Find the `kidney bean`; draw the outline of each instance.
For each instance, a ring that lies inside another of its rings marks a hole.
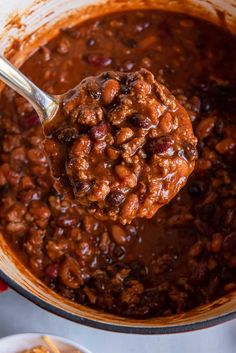
[[[95,141],[99,140],[104,139],[104,138],[107,134],[109,129],[108,124],[106,122],[102,122],[97,125],[92,127],[90,131],[90,135],[92,140]]]
[[[159,154],[168,153],[172,154],[173,153],[172,144],[173,142],[171,138],[167,137],[162,137],[158,139],[153,139],[145,146],[147,153],[154,154]]]
[[[31,112],[33,113],[23,116],[20,120],[20,124],[22,128],[24,131],[29,129],[39,124],[40,122],[40,120],[38,114],[35,112]]]
[[[95,54],[90,54],[85,58],[88,63],[93,66],[100,67],[106,67],[111,65],[112,63],[112,59],[101,54],[97,54],[93,53]]]
[[[127,72],[129,72],[133,70],[135,64],[133,64],[135,63],[129,60],[125,60],[127,61],[123,62],[122,67],[121,66],[122,71]]]
[[[59,273],[58,269],[58,265],[56,264],[52,264],[48,266],[45,271],[49,278],[53,279],[54,280],[58,277],[58,273]]]

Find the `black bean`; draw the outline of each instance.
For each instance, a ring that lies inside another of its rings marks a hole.
[[[107,199],[108,203],[112,206],[118,206],[124,202],[125,198],[125,194],[123,192],[116,190],[118,191],[113,191],[108,194]]]
[[[89,46],[90,47],[95,45],[96,44],[96,40],[92,38],[89,38],[86,43],[88,47]]]
[[[122,94],[130,94],[131,89],[128,85],[124,84],[121,84],[121,86],[120,90]]]
[[[188,190],[189,194],[193,197],[201,197],[203,194],[203,188],[201,184],[199,183],[194,183],[190,185],[189,184]]]
[[[147,129],[148,128],[152,125],[152,123],[149,117],[143,115],[138,113],[136,113],[132,115],[129,120],[130,122],[134,127]]]
[[[101,96],[101,91],[97,90],[91,90],[89,93],[91,97],[95,99],[95,100],[99,100]]]
[[[131,85],[133,81],[134,83],[134,77],[131,75],[127,75],[121,79],[121,87],[120,89],[121,93],[126,94],[130,94],[131,90]]]
[[[65,128],[61,128],[56,132],[57,138],[61,143],[69,143],[73,142],[77,137],[78,139],[79,134],[77,129],[73,127],[63,127]]]
[[[89,134],[90,128],[89,126],[82,124],[78,124],[78,129],[80,134]]]
[[[148,269],[145,265],[137,261],[130,264],[130,268],[132,269],[132,273],[137,280],[142,280],[147,277],[148,273]]]
[[[78,192],[85,193],[89,191],[91,187],[91,184],[89,182],[85,181],[83,181],[79,180],[75,182],[74,187],[74,191],[78,193]]]
[[[125,250],[124,247],[120,246],[116,246],[113,252],[115,256],[119,259],[122,259],[123,258],[125,254]]]
[[[137,43],[136,40],[129,38],[127,38],[122,41],[124,44],[126,46],[130,48],[135,48],[137,47]]]
[[[201,205],[200,208],[200,219],[203,221],[208,221],[213,218],[214,215],[216,210],[216,206],[212,203],[207,203],[209,204]]]

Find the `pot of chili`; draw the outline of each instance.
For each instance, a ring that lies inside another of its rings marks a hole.
[[[123,225],[118,222],[100,220],[83,212],[79,206],[55,191],[42,145],[42,130],[37,116],[30,105],[10,89],[1,86],[0,105],[1,127],[0,182],[1,207],[0,214],[0,276],[7,284],[36,304],[47,310],[76,322],[111,331],[148,334],[172,333],[208,327],[236,317],[235,273],[236,269],[236,98],[235,94],[236,74],[236,24],[235,1],[184,1],[133,1],[94,2],[77,0],[36,2],[25,0],[17,4],[17,12],[12,13],[11,5],[2,3],[0,17],[0,51],[16,65],[40,87],[52,95],[64,93],[85,77],[110,70],[129,72],[144,68],[152,71],[157,80],[167,86],[189,113],[198,142],[199,157],[194,170],[186,185],[174,199],[149,220],[135,220],[130,224]],[[82,133],[87,134],[86,126],[80,126]]]

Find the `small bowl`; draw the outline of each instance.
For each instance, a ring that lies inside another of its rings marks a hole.
[[[23,333],[25,334],[20,334],[8,336],[0,339],[0,353],[22,353],[22,351],[38,346],[46,346],[42,336],[48,336],[56,346],[59,349],[61,353],[77,353],[76,350],[79,350],[79,353],[92,353],[89,350],[77,343],[62,337],[47,334],[33,333]]]

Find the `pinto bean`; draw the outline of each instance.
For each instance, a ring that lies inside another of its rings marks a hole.
[[[120,87],[119,83],[115,80],[114,79],[110,79],[106,81],[105,82],[103,86],[102,98],[104,102],[104,103],[108,105],[112,103],[116,95],[118,94]]]
[[[83,283],[84,282],[82,273],[80,267],[78,263],[75,259],[71,257],[67,257],[62,263],[59,267],[59,276],[64,284],[70,288],[75,289],[79,288]]]
[[[215,117],[209,117],[205,119],[204,119],[197,125],[196,130],[196,136],[200,139],[202,140],[208,136],[212,131],[215,125],[216,119]]]

